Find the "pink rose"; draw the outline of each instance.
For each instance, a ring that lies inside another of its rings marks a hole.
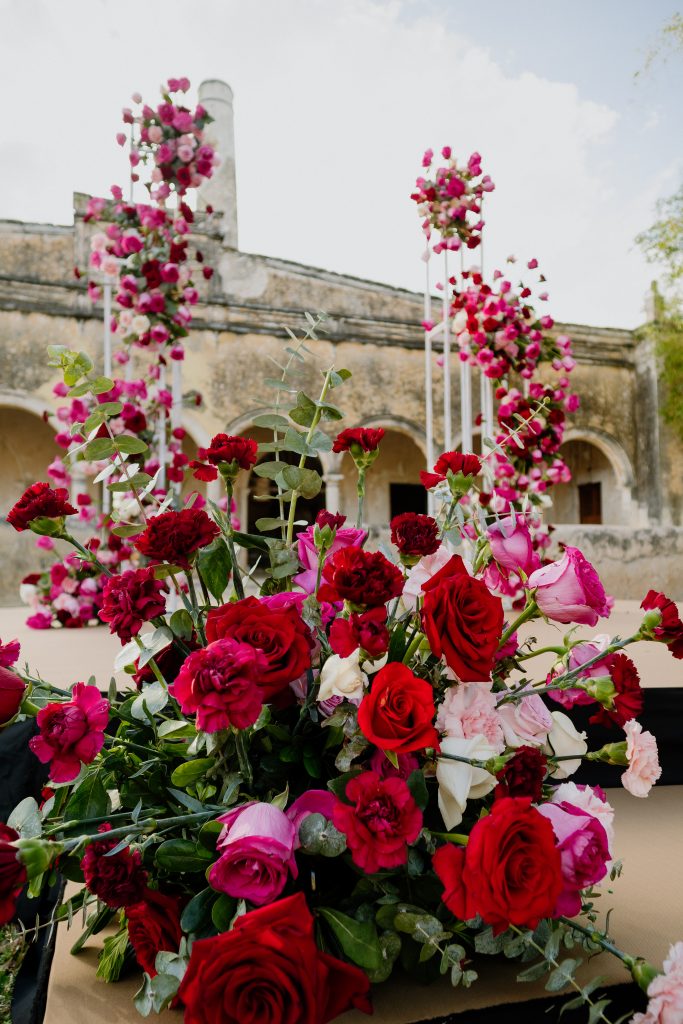
[[[581,810],[597,819],[603,827],[607,836],[610,853],[613,854],[614,832],[614,809],[607,800],[606,795],[600,786],[579,785],[568,780],[555,788],[550,803],[562,804],[566,802]]]
[[[663,962],[664,973],[656,976],[646,990],[649,998],[646,1014],[637,1013],[633,1018],[631,1024],[679,1024],[683,1019],[683,942],[678,942],[670,947],[668,958]]]
[[[318,553],[314,541],[314,526],[309,526],[306,530],[299,533],[297,538],[298,544],[298,558],[304,570],[292,579],[307,594],[314,593],[316,586],[318,566]],[[354,528],[342,528],[337,530],[335,538],[331,547],[326,553],[326,559],[340,550],[350,547],[361,547],[367,537],[367,532],[363,530]]]
[[[561,858],[561,868],[564,886],[558,898],[555,916],[564,915],[572,917],[581,912],[581,890],[600,881],[606,875],[606,866],[610,856],[608,838],[603,825],[593,816],[567,802],[541,804],[537,810],[552,824]]]
[[[104,745],[104,731],[108,722],[109,702],[102,698],[97,687],[80,682],[73,687],[71,701],[60,703],[49,703],[35,717],[41,733],[29,741],[30,748],[42,763],[52,762],[50,769],[50,779],[56,783],[69,782],[78,776],[82,764],[91,764]]]
[[[209,883],[215,889],[237,899],[245,899],[259,907],[272,902],[281,894],[290,873],[296,879],[297,871],[294,850],[297,831],[287,816],[272,804],[253,802],[221,815],[219,819],[225,826],[219,837],[217,847],[220,857],[210,870]]]
[[[510,517],[494,522],[489,528],[486,535],[488,539],[494,559],[505,573],[523,571],[527,576],[540,566],[540,559],[538,554],[534,551],[530,531],[525,519],[521,516]]]
[[[533,571],[528,581],[529,588],[535,591],[535,598],[541,612],[549,618],[562,623],[577,623],[592,626],[596,624],[599,617],[608,617],[610,609],[604,589],[596,571],[578,549],[567,546],[562,559]]]
[[[567,671],[573,671],[603,651],[610,644],[610,636],[603,634],[595,637],[593,641],[579,644],[572,648],[567,664]],[[554,690],[548,693],[551,698],[566,708],[570,708],[577,704],[582,705],[593,703],[595,698],[581,689],[573,687],[562,690]],[[602,660],[595,663],[581,673],[579,678],[586,679],[610,675],[609,669]],[[548,685],[553,683],[554,673],[547,678]],[[563,674],[559,672],[554,674]]]
[[[499,705],[498,713],[502,726],[505,739],[507,745],[514,748],[529,744],[533,746],[541,746],[546,742],[548,734],[553,726],[553,719],[542,699],[537,695],[530,692],[520,700]]]
[[[642,798],[647,796],[651,788],[661,776],[662,770],[659,764],[657,743],[655,737],[648,731],[643,732],[641,724],[634,719],[625,723],[624,729],[626,736],[626,753],[629,763],[629,767],[622,775],[621,781],[624,787],[634,796]]]
[[[422,587],[427,582],[449,562],[451,554],[443,544],[434,554],[423,556],[410,571],[407,576],[402,595],[402,601],[406,608],[414,611],[417,607],[418,600],[424,597]]]
[[[311,814],[315,813],[320,814],[330,821],[332,820],[337,798],[329,790],[307,790],[286,810],[286,816],[293,825],[295,830],[294,850],[299,847],[299,829],[302,822]]]
[[[436,727],[438,731],[450,737],[465,739],[483,736],[496,753],[501,753],[505,746],[502,724],[496,705],[496,697],[491,691],[491,684],[484,682],[472,682],[451,686],[446,692],[444,701],[439,708],[436,720]]]

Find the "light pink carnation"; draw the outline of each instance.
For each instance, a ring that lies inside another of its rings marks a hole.
[[[505,746],[502,724],[496,706],[496,697],[491,691],[491,682],[472,682],[451,686],[446,692],[444,701],[439,708],[436,720],[436,727],[438,731],[450,737],[468,739],[482,735],[497,753],[501,753]]]
[[[683,1019],[683,942],[679,941],[670,947],[668,958],[663,962],[664,973],[655,977],[649,986],[647,992],[649,999],[646,1014],[637,1013],[633,1018],[631,1024],[679,1024]]]
[[[622,774],[622,784],[634,797],[646,797],[654,784],[661,776],[662,770],[659,764],[657,744],[654,736],[648,731],[643,732],[641,724],[633,718],[624,725],[627,746],[626,752],[630,767]]]

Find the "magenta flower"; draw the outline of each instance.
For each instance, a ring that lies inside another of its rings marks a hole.
[[[207,646],[190,654],[182,666],[174,684],[169,689],[180,705],[184,714],[197,714],[197,728],[204,732],[211,733],[234,727],[244,729],[254,724],[260,714],[264,701],[264,695],[258,684],[259,677],[267,667],[267,659],[259,648],[227,638],[215,640]]]
[[[108,723],[109,702],[102,697],[97,687],[80,682],[73,687],[71,701],[63,703],[50,703],[38,713],[36,720],[41,733],[29,741],[30,748],[42,763],[50,763],[50,779],[57,783],[69,782],[77,777],[83,764],[91,764],[104,745],[104,731]]]
[[[524,517],[519,515],[494,522],[489,528],[486,535],[490,545],[493,557],[504,574],[523,571],[527,576],[540,566],[540,558],[533,548],[532,540],[529,528]]]
[[[310,526],[298,534],[298,558],[304,570],[292,579],[305,593],[312,594],[315,590],[317,577],[318,559],[318,553],[314,541],[314,526]],[[365,530],[354,528],[337,529],[334,541],[326,554],[326,558],[344,548],[351,547],[361,547],[366,540],[367,534]]]
[[[581,890],[598,882],[605,876],[610,855],[608,837],[604,827],[595,817],[567,802],[541,804],[538,808],[539,813],[549,820],[553,828],[561,858],[561,868],[564,885],[559,897],[554,916],[564,915],[572,917],[581,912]]]
[[[597,623],[599,617],[609,617],[610,609],[605,591],[596,571],[579,550],[568,546],[562,559],[533,571],[528,581],[529,588],[536,591],[535,598],[541,612],[549,618],[562,623],[576,623],[593,626]]]
[[[225,826],[219,837],[217,847],[220,857],[210,870],[209,883],[215,889],[237,899],[245,899],[259,907],[272,902],[281,894],[290,873],[295,879],[298,873],[294,853],[296,830],[294,825],[285,814],[272,804],[252,802],[218,817]]]
[[[20,644],[18,640],[13,640],[4,644],[0,640],[0,668],[9,668],[17,662],[20,654]]]

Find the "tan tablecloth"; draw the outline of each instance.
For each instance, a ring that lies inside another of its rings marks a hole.
[[[611,925],[617,945],[660,966],[670,943],[683,938],[683,884],[681,873],[683,842],[683,787],[664,787],[654,790],[647,800],[639,800],[620,790],[609,791],[608,796],[616,810],[616,853],[624,862],[623,876],[615,882],[613,895],[605,891],[601,901],[605,911],[614,906]],[[60,925],[48,996],[45,1024],[122,1024],[139,1020],[131,1000],[140,983],[137,976],[109,986],[94,977],[99,941],[93,938],[77,958],[68,953],[78,933],[75,928],[70,932]],[[543,984],[521,984],[514,982],[519,965],[479,958],[479,980],[470,990],[453,989],[445,982],[426,988],[403,981],[389,982],[376,988],[374,1023],[379,1024],[404,1024],[495,1005],[526,1000],[544,995]],[[629,976],[615,958],[604,954],[583,967],[583,979],[601,974],[611,983],[627,981]],[[354,1011],[340,1018],[340,1024],[360,1024],[369,1018]],[[164,1024],[178,1024],[181,1015],[168,1011],[161,1015]]]

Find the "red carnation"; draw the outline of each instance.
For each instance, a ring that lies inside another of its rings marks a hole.
[[[409,844],[416,840],[422,827],[422,814],[404,780],[396,776],[383,779],[373,770],[357,775],[347,783],[345,793],[346,803],[336,802],[332,821],[336,828],[345,834],[353,862],[368,875],[383,869],[399,867],[407,862]]]
[[[644,694],[640,684],[640,677],[637,669],[632,660],[622,653],[618,653],[607,656],[599,662],[600,667],[604,667],[605,673],[609,675],[616,690],[613,706],[609,708],[601,706],[589,720],[592,724],[607,726],[617,725],[623,727],[627,721],[638,717],[644,706]]]
[[[135,548],[153,562],[167,562],[189,569],[190,558],[197,550],[210,544],[220,533],[219,528],[202,509],[189,508],[178,511],[169,511],[150,518],[144,532],[136,539]]]
[[[180,923],[180,916],[184,901],[180,897],[168,895],[156,890],[146,889],[142,901],[126,908],[126,914],[129,940],[132,946],[138,963],[141,969],[153,977],[157,974],[155,963],[157,953],[161,951],[177,952],[183,935]]]
[[[334,441],[332,451],[338,453],[349,451],[353,453],[362,453],[376,452],[385,433],[384,428],[347,428],[339,433]]]
[[[69,782],[77,777],[83,764],[91,764],[104,745],[104,731],[108,723],[109,702],[102,697],[97,687],[80,682],[73,687],[71,701],[60,703],[49,703],[37,713],[36,721],[41,733],[29,739],[29,747],[42,763],[50,763],[50,779],[57,783]]]
[[[68,501],[69,495],[65,488],[51,488],[47,482],[37,482],[30,486],[12,508],[7,516],[7,520],[14,529],[21,532],[29,528],[32,522],[38,518],[59,519],[69,515],[77,514],[77,510]]]
[[[536,928],[540,920],[553,915],[563,884],[560,855],[552,826],[532,805],[528,798],[504,797],[495,801],[490,814],[476,822],[471,831],[466,849],[448,843],[437,850],[433,858],[433,868],[444,886],[443,902],[458,920],[467,921],[478,915],[498,933],[513,925],[526,928]]]
[[[263,695],[258,684],[268,665],[266,658],[260,649],[225,638],[213,642],[188,656],[170,690],[179,703],[184,714],[197,714],[197,729],[210,733],[234,727],[244,729],[255,723],[263,707]]]
[[[374,676],[371,689],[362,699],[358,712],[358,725],[367,739],[381,750],[404,754],[438,746],[438,735],[434,726],[435,710],[432,686],[429,682],[415,675],[407,666],[400,663],[390,662]]]
[[[363,970],[320,951],[316,945],[313,919],[302,893],[297,894],[243,915],[237,919],[231,931],[194,942],[188,967],[181,983],[178,995],[185,1008],[184,1024],[285,1024],[326,1024],[353,1007],[371,1014],[369,979]]]
[[[199,460],[190,461],[190,466],[196,478],[205,481],[215,480],[218,475],[218,467],[224,466],[230,469],[228,475],[234,478],[239,469],[248,470],[257,462],[258,443],[251,439],[238,436],[231,436],[224,433],[219,433],[213,437],[208,448],[200,448],[198,452]]]
[[[347,517],[338,513],[334,514],[327,510],[322,510],[317,514],[315,522],[321,528],[328,526],[334,530],[341,528],[345,522]]]
[[[424,487],[430,490],[440,483],[446,480],[449,471],[454,474],[461,474],[465,477],[475,476],[481,471],[481,460],[475,455],[453,451],[441,454],[435,464],[432,473],[425,471],[420,471],[420,479]]]
[[[683,659],[683,623],[680,618],[676,604],[662,593],[650,590],[642,602],[640,607],[646,610],[657,609],[662,613],[661,621],[652,631],[653,636],[659,641],[665,642],[674,657],[678,659]]]
[[[490,677],[503,628],[503,611],[501,599],[492,594],[481,580],[469,576],[460,556],[453,556],[443,568],[424,584],[423,627],[433,653],[443,658],[461,682],[487,681]]]
[[[9,723],[19,712],[27,684],[13,672],[4,667],[0,666],[0,728]]]
[[[401,594],[404,581],[401,571],[383,555],[379,552],[367,552],[355,545],[339,550],[331,555],[325,562],[322,573],[324,582],[318,592],[318,600],[334,602],[346,600],[356,606],[375,607],[381,605]]]
[[[17,898],[27,880],[27,874],[25,866],[17,860],[17,849],[10,844],[20,838],[19,833],[7,825],[0,823],[0,926],[7,924],[14,917]]]
[[[395,516],[391,521],[391,540],[404,558],[415,561],[423,556],[435,553],[440,545],[438,534],[438,524],[431,516],[411,512],[407,512]]]
[[[140,631],[142,624],[164,614],[166,610],[165,596],[168,592],[168,587],[163,581],[156,579],[152,567],[127,571],[118,576],[109,577],[106,581],[103,590],[103,605],[99,612],[99,619],[110,624],[110,632],[116,634],[123,643],[127,643]]]
[[[310,667],[312,642],[310,632],[295,607],[271,608],[255,597],[250,596],[242,600],[211,609],[206,620],[206,635],[209,643],[226,638],[262,651],[267,665],[259,672],[259,685],[267,702],[284,690]]]
[[[499,781],[494,793],[495,800],[504,797],[527,797],[534,803],[540,802],[542,795],[542,786],[546,775],[547,759],[536,747],[525,745],[519,747],[496,776]]]
[[[330,646],[335,653],[343,658],[349,657],[359,646],[369,656],[374,659],[381,657],[388,650],[389,634],[387,627],[387,611],[384,605],[361,613],[352,613],[348,619],[336,618],[332,624],[329,634]]]
[[[147,873],[142,866],[142,859],[139,851],[126,847],[114,854],[106,855],[120,843],[117,838],[99,840],[89,843],[80,865],[84,875],[86,888],[103,902],[113,908],[127,907],[139,903],[144,897],[147,884]],[[111,824],[105,823],[98,828],[98,833],[105,833],[111,830]]]

